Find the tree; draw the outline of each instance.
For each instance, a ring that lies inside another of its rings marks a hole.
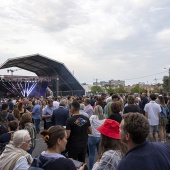
[[[91,89],[92,92],[95,93],[103,92],[103,88],[99,86],[92,86]]]
[[[125,91],[124,86],[120,85],[119,87],[115,89],[115,92],[118,93],[126,93],[126,89]]]
[[[138,85],[136,85],[132,88],[131,89],[131,93],[146,93],[148,91],[146,89],[142,88]]]
[[[152,93],[163,93],[163,91],[162,84],[159,83],[155,85],[153,90]]]
[[[107,93],[110,94],[111,93],[115,93],[115,89],[113,87],[110,87],[106,88]]]
[[[165,92],[169,92],[170,91],[170,87],[169,78],[168,76],[164,76],[163,79],[163,89]]]

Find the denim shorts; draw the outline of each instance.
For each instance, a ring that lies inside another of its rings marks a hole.
[[[150,130],[149,128],[150,132],[159,132],[159,129],[158,125],[150,125]]]

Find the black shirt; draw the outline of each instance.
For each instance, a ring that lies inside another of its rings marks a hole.
[[[108,119],[111,119],[116,121],[120,123],[121,123],[122,119],[122,115],[121,117],[120,113],[113,113],[113,115],[112,113]]]
[[[124,113],[136,112],[140,113],[140,107],[136,105],[129,105],[124,108]]]
[[[8,115],[7,119],[9,122],[15,120],[15,118],[13,114],[11,113],[9,113],[9,114],[8,113],[4,111],[1,112],[1,113],[4,118],[6,118],[7,115],[7,113]]]
[[[11,133],[4,133],[6,134],[2,134],[0,137],[0,143],[8,143],[11,139]]]
[[[87,133],[88,127],[92,126],[90,124],[90,123],[89,119],[86,116],[82,115],[78,114],[80,115],[75,115],[71,117],[67,120],[66,126],[66,130],[71,130],[70,137],[69,135],[68,141],[69,145],[69,149],[79,149],[83,147],[83,148],[87,146],[88,136],[88,131]]]

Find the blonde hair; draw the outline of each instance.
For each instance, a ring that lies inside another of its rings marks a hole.
[[[97,115],[99,119],[99,120],[103,120],[105,117],[104,116],[102,107],[100,105],[96,105],[98,106],[95,106],[94,111],[94,115]]]

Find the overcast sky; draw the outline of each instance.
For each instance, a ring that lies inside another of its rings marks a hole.
[[[6,0],[0,2],[0,55],[1,63],[5,62],[8,58],[18,57],[38,53],[64,63],[72,73],[72,71],[80,83],[92,83],[94,79],[98,78],[98,81],[114,79],[122,80],[126,80],[126,85],[140,82],[151,83],[155,83],[154,78],[158,79],[157,82],[161,82],[163,76],[168,75],[168,71],[163,68],[170,68],[170,0],[78,0],[31,0],[27,1],[19,0]],[[32,73],[28,73],[21,71],[16,71],[14,75],[33,75]],[[10,74],[5,70],[0,70],[0,74]],[[139,78],[137,77],[146,77],[132,80],[127,79]],[[161,73],[153,76],[147,77],[146,76],[156,74]]]

